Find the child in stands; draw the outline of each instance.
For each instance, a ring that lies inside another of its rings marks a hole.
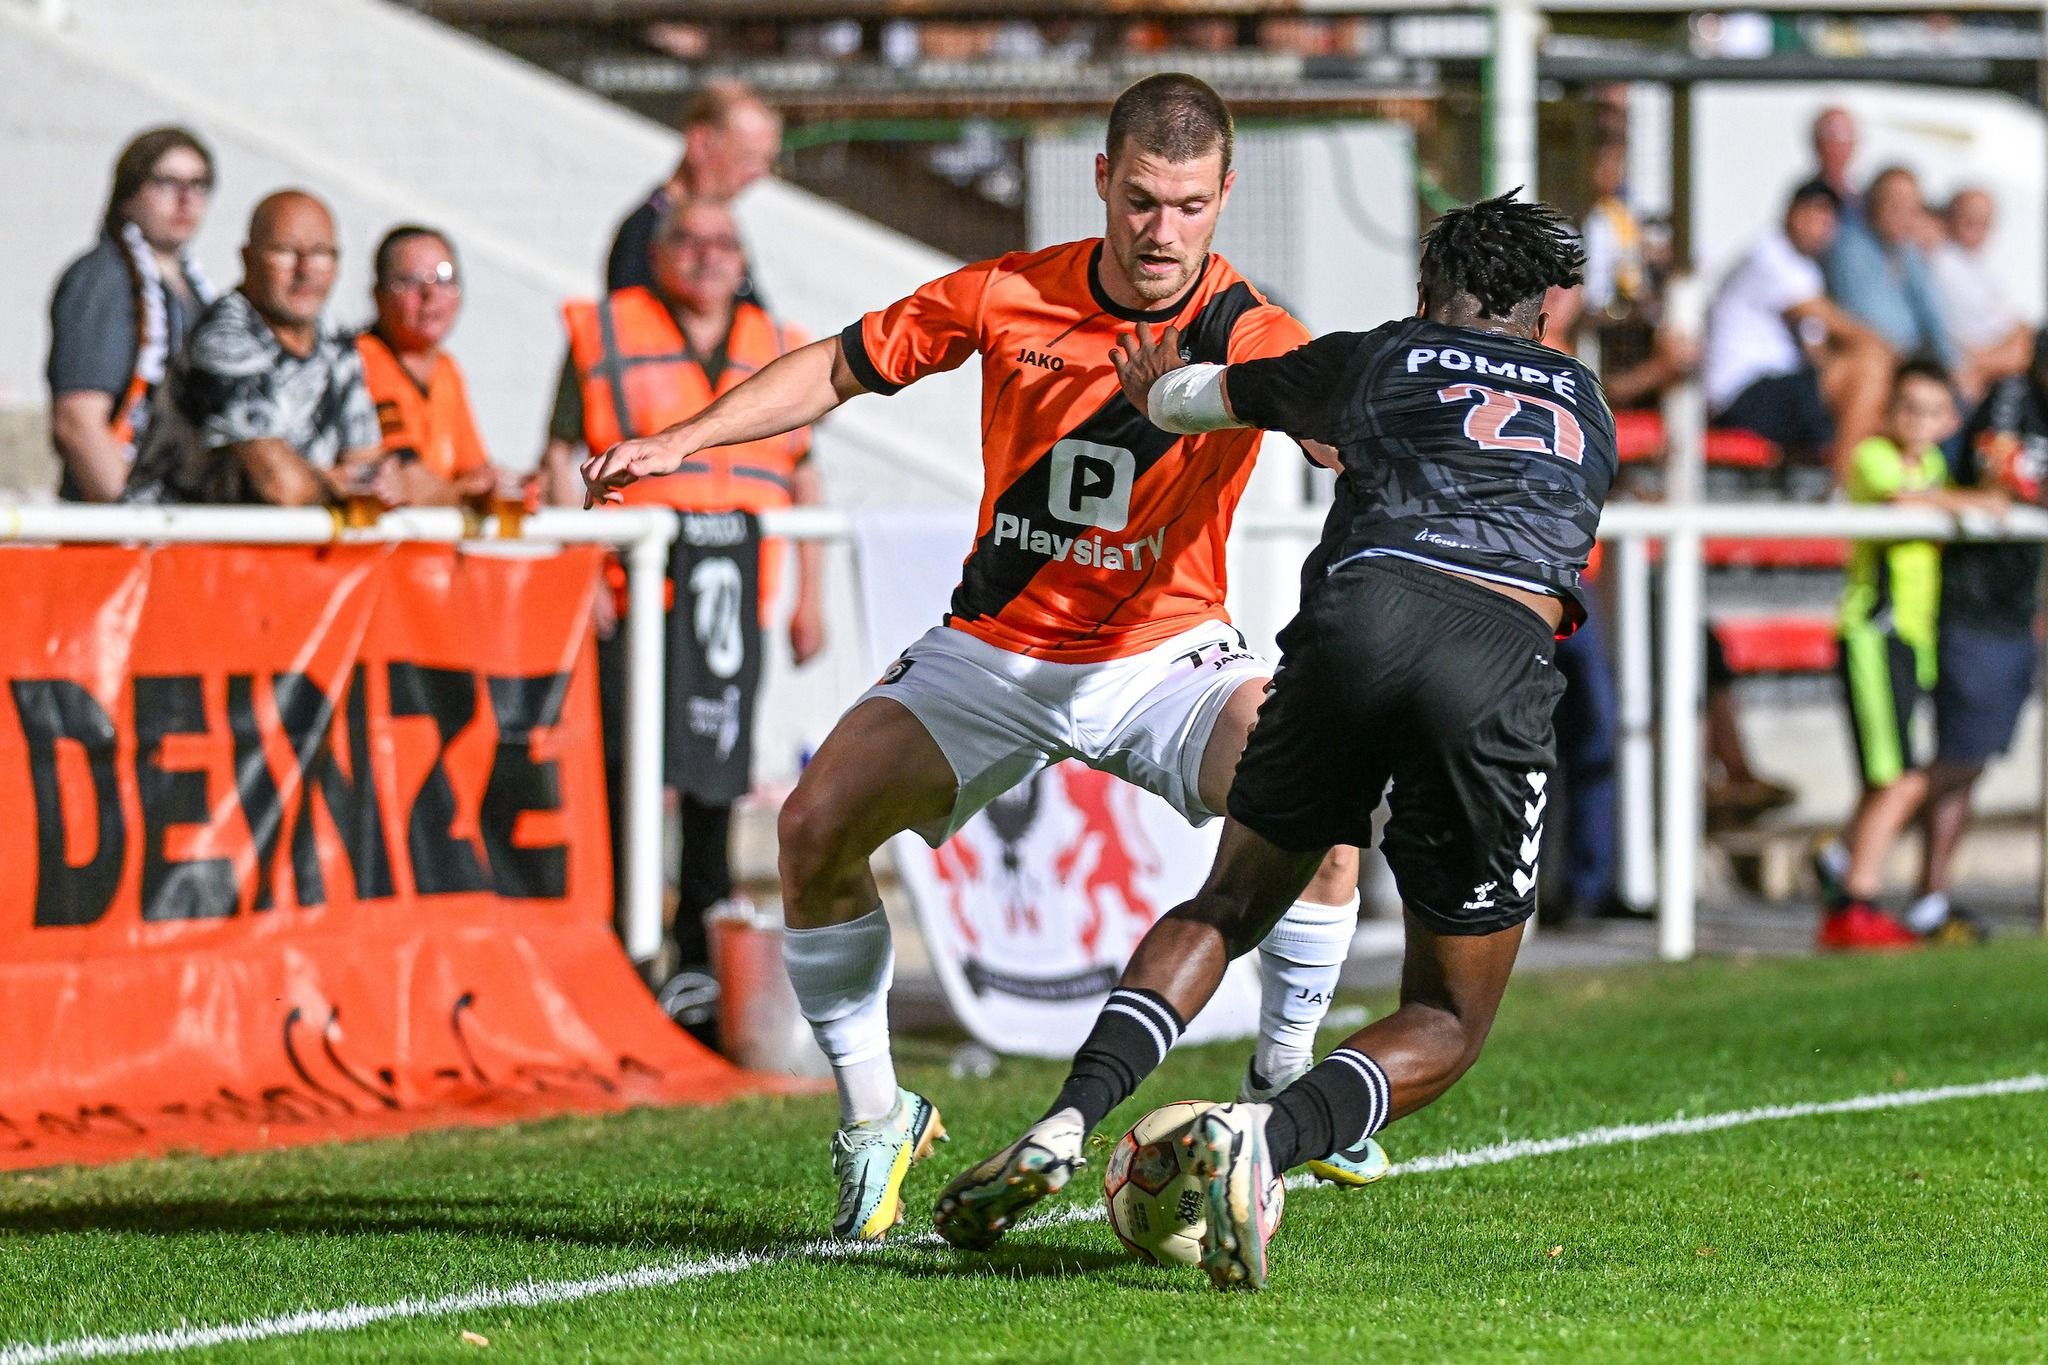
[[[1914,716],[1937,680],[1937,616],[1941,597],[1942,547],[1933,541],[1858,541],[1852,547],[1841,611],[1839,663],[1863,790],[1847,830],[1815,855],[1824,903],[1817,942],[1822,949],[1879,949],[1915,946],[1920,938],[1877,905],[1885,857],[1927,797],[1927,774],[1913,744]],[[1955,512],[1987,504],[1986,494],[1953,488],[1940,444],[1956,426],[1955,401],[1945,372],[1931,361],[1911,360],[1899,365],[1893,380],[1884,433],[1857,444],[1844,480],[1851,502],[1942,507]]]

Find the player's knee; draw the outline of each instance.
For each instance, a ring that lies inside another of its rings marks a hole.
[[[1345,903],[1359,893],[1359,852],[1354,848],[1340,845],[1330,848],[1301,897],[1319,904],[1335,905]]]
[[[1437,1011],[1440,1020],[1439,1045],[1446,1085],[1454,1082],[1475,1064],[1482,1052],[1490,1029],[1491,1019],[1453,1010]]]
[[[822,880],[837,861],[846,838],[846,827],[833,802],[801,782],[783,804],[777,819],[778,867],[785,889],[810,887]]]

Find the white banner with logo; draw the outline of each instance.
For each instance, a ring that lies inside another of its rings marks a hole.
[[[1211,863],[1221,822],[1193,830],[1167,804],[1131,785],[1071,761],[1045,770],[987,807],[937,851],[912,834],[898,835],[889,846],[950,1007],[974,1038],[998,1052],[1066,1057],[1079,1046],[1137,942],[1158,917],[1197,890]],[[975,528],[972,508],[880,510],[855,514],[855,549],[868,643],[877,676],[910,643],[942,618]],[[1233,964],[1220,991],[1188,1031],[1190,1042],[1249,1036],[1256,1028],[1259,988],[1256,964],[1248,957]]]

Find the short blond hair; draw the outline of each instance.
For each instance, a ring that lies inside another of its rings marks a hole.
[[[758,108],[773,117],[775,113],[747,83],[733,78],[719,78],[710,81],[692,93],[684,105],[679,122],[680,130],[686,132],[694,128],[724,128],[743,109],[750,107]]]

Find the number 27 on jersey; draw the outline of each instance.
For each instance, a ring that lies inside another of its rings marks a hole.
[[[1558,402],[1530,395],[1513,393],[1472,382],[1459,382],[1438,390],[1439,403],[1473,402],[1464,420],[1464,435],[1482,449],[1547,454],[1576,463],[1582,462],[1585,444],[1584,432],[1575,414]],[[1553,436],[1548,440],[1536,435],[1509,435],[1505,427],[1525,406],[1540,409],[1551,415]]]

